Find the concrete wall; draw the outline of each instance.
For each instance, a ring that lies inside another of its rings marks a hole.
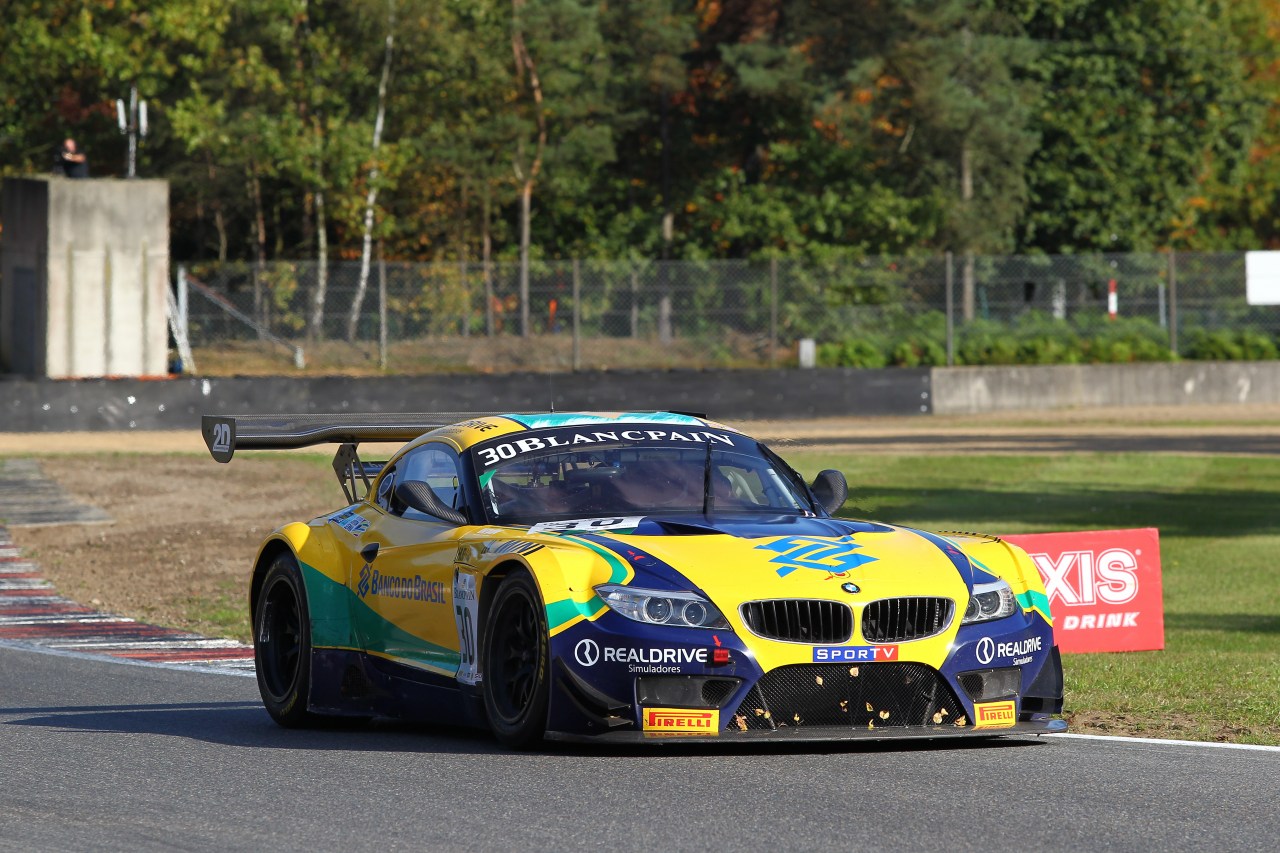
[[[1007,410],[1042,410],[1060,408],[1156,405],[1280,403],[1280,361],[1260,362],[1198,362],[1097,365],[934,368],[932,374],[933,411],[937,414],[963,414]]]
[[[94,179],[78,180],[55,178],[5,179],[3,186],[3,220],[5,228],[0,289],[0,363],[11,373],[52,377],[161,375],[166,371],[168,330],[164,302],[169,274],[168,185],[163,181]]]
[[[44,431],[158,429],[199,429],[202,414],[467,411],[471,412],[573,410],[676,410],[702,412],[719,419],[796,418],[859,415],[916,415],[929,413],[929,371],[925,369],[856,370],[851,368],[797,371],[679,371],[644,373],[608,372],[568,374],[470,375],[368,378],[344,377],[181,378],[169,381],[115,380],[60,381],[0,377],[0,431],[27,432]]]
[[[1280,403],[1280,362],[1256,362],[931,369],[619,372],[359,378],[343,377],[180,378],[167,381],[108,379],[70,381],[0,377],[0,432],[156,429],[198,429],[201,414],[365,412],[508,411],[659,409],[694,411],[725,420],[947,414],[1064,408],[1144,405]]]

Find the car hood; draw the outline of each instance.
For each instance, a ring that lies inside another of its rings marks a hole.
[[[657,583],[665,587],[698,588],[723,607],[732,607],[743,601],[773,598],[821,598],[843,600],[853,604],[897,596],[939,595],[965,601],[974,579],[968,560],[952,542],[922,531],[871,522],[795,516],[724,516],[647,516],[628,529],[577,534],[622,555],[636,572],[632,584]]]

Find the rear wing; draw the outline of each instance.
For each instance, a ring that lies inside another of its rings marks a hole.
[[[222,415],[206,415],[202,417],[203,438],[214,460],[221,463],[230,462],[237,449],[293,449],[325,444],[339,444],[333,465],[349,503],[356,502],[357,479],[364,484],[366,493],[385,462],[361,462],[355,450],[360,442],[407,442],[435,429],[470,419],[498,413],[443,413],[285,414],[228,416]]]

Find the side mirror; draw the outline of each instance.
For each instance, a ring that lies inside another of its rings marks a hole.
[[[816,477],[811,487],[815,495],[826,510],[833,515],[842,507],[848,496],[848,487],[846,478],[841,472],[831,469],[827,469],[820,472]]]
[[[465,525],[469,523],[465,514],[442,503],[426,482],[413,480],[406,480],[397,484],[395,491],[396,497],[407,506],[419,512],[459,525]]]

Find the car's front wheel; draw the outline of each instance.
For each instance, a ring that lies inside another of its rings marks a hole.
[[[267,569],[256,597],[253,617],[255,658],[258,684],[264,705],[273,719],[282,726],[299,727],[314,723],[317,719],[306,708],[310,684],[311,639],[305,592],[297,560],[287,552],[276,557]]]
[[[502,582],[489,608],[482,637],[481,659],[484,703],[490,726],[498,740],[509,747],[526,748],[540,742],[545,732],[549,697],[549,640],[544,608],[536,583],[527,572],[519,571]]]

